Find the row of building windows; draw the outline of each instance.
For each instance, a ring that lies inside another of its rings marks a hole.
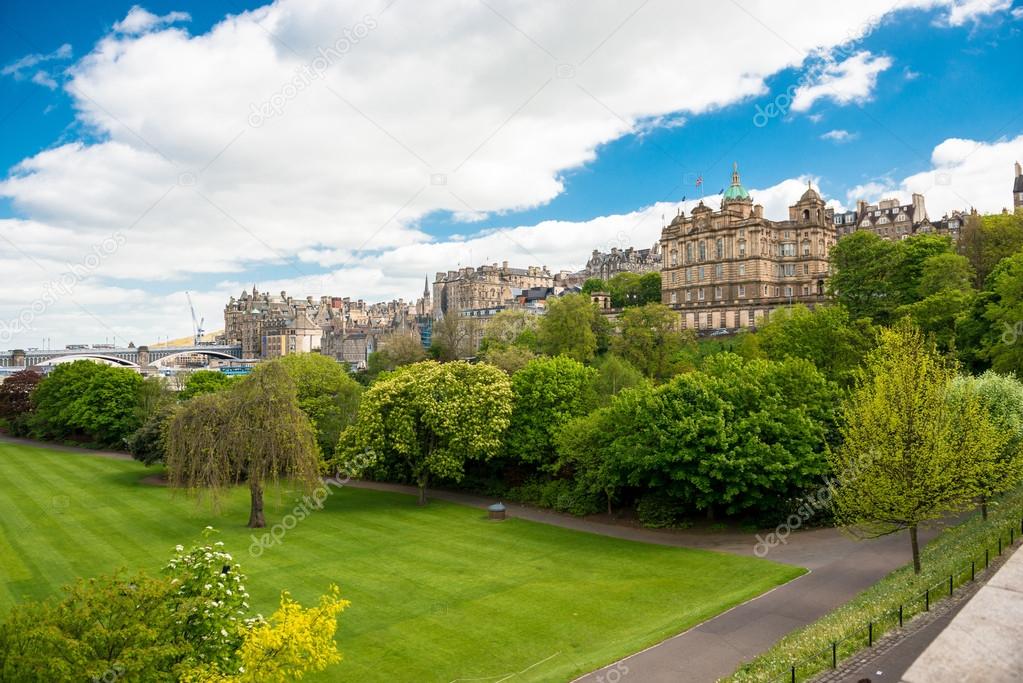
[[[685,268],[685,282],[689,283],[694,281],[694,275],[697,282],[707,280],[707,271],[703,265],[695,268]],[[778,264],[776,273],[780,277],[793,277],[797,275],[797,264]],[[722,279],[724,275],[722,263],[714,265],[714,279]],[[741,277],[746,275],[746,263],[741,263],[737,265],[737,275]],[[673,271],[670,275],[670,284],[678,284],[677,273]],[[802,264],[801,272],[805,275],[810,273],[809,264]]]
[[[777,286],[771,287],[767,285],[763,285],[763,296],[767,297],[772,295],[772,288],[774,297],[781,297],[779,296],[792,297],[795,295],[795,289],[792,285],[783,287]],[[684,301],[689,302],[694,301],[694,291],[695,293],[695,300],[700,301],[706,300],[706,288],[697,288],[684,290]],[[717,286],[713,288],[713,296],[714,300],[720,300],[724,298],[724,287]],[[737,285],[737,298],[746,298],[747,294],[747,285]],[[678,303],[678,293],[673,291],[670,295],[670,301],[673,305]],[[802,285],[802,296],[810,296],[810,285]]]

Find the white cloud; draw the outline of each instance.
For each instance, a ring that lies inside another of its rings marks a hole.
[[[187,17],[175,12],[159,17],[137,7],[69,71],[64,87],[93,142],[69,142],[23,160],[0,185],[22,219],[0,220],[0,256],[6,270],[0,290],[0,321],[9,320],[51,280],[116,230],[128,238],[73,295],[97,316],[93,319],[68,300],[49,308],[20,345],[48,335],[61,343],[117,335],[141,343],[158,335],[183,336],[190,326],[181,295],[200,275],[251,286],[247,271],[284,266],[296,275],[289,291],[381,298],[419,293],[423,274],[488,259],[578,268],[591,249],[643,219],[627,241],[640,247],[652,244],[667,207],[578,223],[553,222],[440,240],[422,229],[423,218],[440,210],[464,221],[545,205],[564,191],[564,174],[593,160],[602,144],[658,126],[670,126],[768,91],[764,79],[848,40],[847,26],[869,27],[895,8],[934,6],[936,0],[869,0],[830,7],[826,23],[795,0],[743,9],[729,3],[688,6],[650,2],[632,15],[612,0],[586,6],[540,3],[480,3],[457,0],[429,3],[280,0],[271,5],[225,19],[200,36],[166,27]],[[225,296],[237,292],[226,286],[196,297],[209,321],[218,316]],[[803,191],[800,184],[777,194],[760,192],[768,212],[781,211]],[[174,295],[152,296],[137,283],[163,280]],[[700,171],[677,157],[678,176]],[[750,14],[785,34],[783,43]]]
[[[125,18],[114,24],[113,31],[126,35],[135,36],[180,22],[186,22],[191,20],[191,16],[187,12],[173,11],[161,16],[154,15],[140,6],[134,5],[129,11]]]
[[[892,66],[892,61],[889,57],[872,55],[869,51],[862,50],[838,63],[828,63],[807,83],[796,88],[791,110],[798,112],[808,111],[819,99],[830,99],[838,104],[862,103],[870,99],[877,82],[878,75]]]
[[[828,140],[840,144],[849,142],[858,138],[858,133],[850,133],[849,131],[842,129],[835,129],[824,133],[819,137],[823,140]]]
[[[0,75],[10,76],[19,81],[29,78],[33,82],[51,89],[55,89],[57,84],[53,77],[43,69],[36,69],[38,65],[53,61],[63,61],[72,58],[72,46],[65,43],[51,53],[35,53],[24,56],[0,69]],[[28,73],[32,73],[31,78]]]
[[[982,18],[993,13],[1005,11],[1011,7],[1013,0],[958,0],[953,3],[944,19],[949,26],[957,27],[972,22],[976,22]]]

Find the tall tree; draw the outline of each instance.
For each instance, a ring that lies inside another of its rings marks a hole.
[[[988,278],[1000,261],[1023,248],[1023,213],[1017,212],[1013,214],[996,214],[986,215],[972,214],[968,218],[959,241],[959,252],[968,259],[976,274],[975,284],[978,289],[984,287]]]
[[[313,425],[321,456],[330,457],[335,451],[341,432],[354,421],[363,388],[351,377],[343,366],[333,358],[316,353],[286,355],[278,361],[295,384],[298,404]]]
[[[855,533],[869,538],[909,530],[914,572],[920,573],[918,528],[923,523],[962,509],[982,491],[978,482],[989,479],[994,469],[994,460],[1001,445],[1001,435],[988,418],[976,395],[968,395],[958,402],[949,401],[949,388],[957,369],[906,320],[894,328],[881,330],[879,346],[869,354],[864,372],[845,406],[842,445],[835,451],[831,462],[839,483],[832,499],[837,520]]]
[[[184,386],[178,395],[178,399],[184,401],[199,395],[216,392],[229,388],[239,378],[214,370],[196,370],[187,375]]]
[[[536,351],[536,331],[539,323],[537,315],[523,310],[511,309],[500,311],[488,321],[484,327],[481,345],[481,351],[485,352],[494,348],[506,348],[510,346],[516,346],[532,351]]]
[[[857,231],[838,241],[831,253],[831,275],[828,281],[828,293],[846,308],[854,319],[865,317],[882,323],[887,321],[898,302],[894,289],[889,279],[897,266],[896,244],[865,231]]]
[[[600,324],[600,315],[588,296],[579,294],[570,294],[559,298],[548,299],[547,312],[541,319],[537,335],[540,350],[547,355],[564,355],[584,363],[591,361],[598,350],[598,336],[595,330]]]
[[[478,322],[470,318],[460,316],[452,311],[440,319],[434,321],[432,329],[430,354],[437,360],[445,362],[469,358],[476,354],[479,329]]]
[[[1023,373],[1023,249],[1000,262],[990,275],[988,285],[990,295],[985,313],[991,334],[986,335],[984,355],[990,360],[993,369],[1002,373]]]
[[[426,352],[418,336],[407,333],[396,332],[387,335],[381,340],[378,349],[370,355],[367,361],[367,372],[374,378],[381,372],[390,371],[398,367],[421,361],[426,359]]]
[[[596,403],[593,384],[598,372],[566,356],[536,358],[512,376],[513,404],[511,422],[514,426],[505,439],[505,446],[509,455],[519,461],[549,469],[555,464],[554,436],[563,424],[571,418],[587,413]]]
[[[465,460],[471,459],[486,460],[498,452],[509,423],[512,395],[509,377],[500,370],[486,364],[473,365],[459,361],[441,364],[433,360],[399,368],[372,385],[364,396],[357,421],[344,433],[341,444],[342,458],[370,451],[385,463],[396,462],[410,474],[419,488],[419,505],[426,505],[426,489],[432,477],[445,477],[458,481],[463,476]]]
[[[695,353],[695,338],[692,332],[683,331],[678,313],[659,303],[651,303],[627,309],[619,316],[620,334],[612,339],[612,350],[653,380],[663,381],[683,370],[687,364],[682,354],[688,347],[690,354]]]
[[[215,503],[226,489],[243,480],[248,484],[251,499],[249,528],[265,527],[264,488],[285,476],[311,492],[319,481],[319,460],[314,431],[308,419],[299,406],[295,384],[279,361],[259,365],[229,391],[200,395],[183,405],[169,425],[167,435],[167,463],[171,484],[200,493],[208,493]]]
[[[42,373],[31,369],[26,369],[17,372],[6,378],[0,385],[0,422],[5,423],[8,430],[17,437],[27,434],[29,415],[33,408],[32,399],[32,394],[43,378]]]

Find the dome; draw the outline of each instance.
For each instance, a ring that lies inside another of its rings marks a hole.
[[[807,200],[818,201],[823,201],[821,197],[812,187],[808,180],[808,188],[803,194],[800,199],[800,202],[809,201]]]
[[[747,190],[741,184],[736,162],[733,166],[732,183],[722,196],[722,203],[730,201],[736,201],[751,200],[751,197]]]

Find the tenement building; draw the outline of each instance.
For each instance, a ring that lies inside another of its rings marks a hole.
[[[789,208],[789,220],[775,221],[764,218],[762,205],[756,205],[742,184],[736,166],[718,212],[700,202],[687,217],[682,211],[662,230],[661,249],[664,259],[662,271],[662,302],[680,312],[685,327],[698,330],[731,329],[754,326],[774,309],[798,303],[812,306],[825,301],[825,283],[828,273],[828,257],[837,238],[832,209],[827,207],[819,194],[811,187]]]
[[[838,237],[840,238],[859,230],[872,232],[882,238],[892,241],[901,240],[919,234],[929,234],[948,235],[954,240],[958,238],[966,219],[966,213],[962,211],[955,211],[931,222],[926,211],[924,195],[917,193],[913,193],[910,204],[902,204],[896,198],[882,199],[876,204],[870,204],[862,200],[857,201],[855,210],[835,214],[834,219]]]
[[[432,303],[433,317],[438,319],[452,312],[461,315],[474,311],[494,309],[510,304],[519,293],[534,287],[554,287],[554,278],[546,266],[530,266],[526,268],[511,268],[506,260],[500,266],[496,263],[473,268],[468,267],[457,270],[437,273],[433,287]]]

